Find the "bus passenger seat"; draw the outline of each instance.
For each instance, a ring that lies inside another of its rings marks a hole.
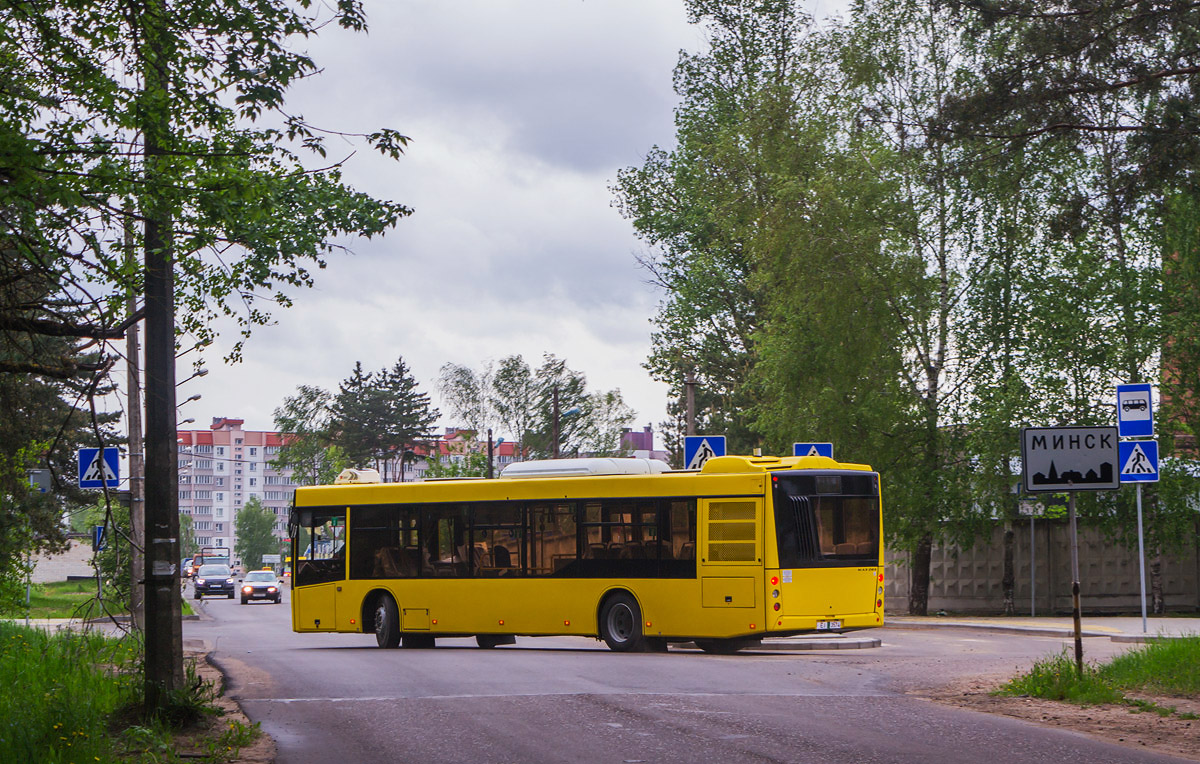
[[[875,553],[878,549],[878,543],[871,541],[866,541],[857,543],[856,550],[857,554],[870,554]]]
[[[510,550],[502,546],[497,546],[493,548],[494,567],[499,568],[511,568],[511,555]]]
[[[852,543],[840,543],[835,545],[834,549],[834,553],[839,555],[846,554],[856,554],[856,544]]]
[[[404,554],[404,564],[402,571],[404,577],[416,577],[420,567],[421,556],[418,547],[413,546],[405,547]]]
[[[608,556],[607,549],[603,543],[592,543],[594,544],[589,544],[587,557],[593,559],[607,559]]]
[[[381,547],[376,551],[373,575],[376,578],[401,578],[401,559],[399,547]]]
[[[680,551],[679,559],[684,560],[695,560],[695,543],[690,541],[682,544]]]

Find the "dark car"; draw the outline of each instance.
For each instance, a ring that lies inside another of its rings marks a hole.
[[[241,604],[247,604],[249,600],[260,599],[268,600],[277,604],[281,602],[281,587],[280,582],[272,570],[257,570],[247,573],[242,581],[241,592]]]
[[[235,594],[235,584],[232,572],[229,566],[222,564],[205,564],[200,566],[196,573],[194,581],[194,598],[198,600],[206,595],[223,594],[232,599]]]

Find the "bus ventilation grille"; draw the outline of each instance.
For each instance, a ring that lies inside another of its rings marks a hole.
[[[756,561],[757,538],[756,505],[752,502],[714,502],[709,504],[708,560],[712,562],[752,562]]]

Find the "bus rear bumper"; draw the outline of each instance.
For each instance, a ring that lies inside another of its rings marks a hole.
[[[831,614],[827,616],[774,616],[767,624],[766,634],[774,636],[815,632],[830,632],[834,633],[859,629],[880,627],[884,625],[883,612],[871,612],[855,614]]]

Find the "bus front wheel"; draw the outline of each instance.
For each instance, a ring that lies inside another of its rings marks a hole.
[[[639,651],[644,649],[645,641],[642,630],[640,609],[635,599],[627,593],[617,593],[608,598],[604,603],[600,615],[600,625],[601,637],[611,650],[621,652]]]
[[[375,633],[379,647],[386,648],[395,648],[399,646],[401,638],[398,609],[395,601],[390,594],[381,594],[376,603],[375,616]]]

